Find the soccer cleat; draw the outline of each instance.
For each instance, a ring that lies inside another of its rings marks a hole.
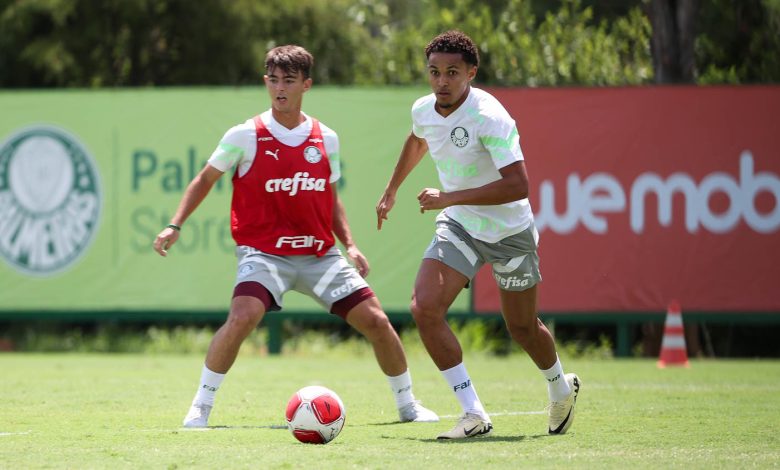
[[[190,408],[188,413],[183,421],[183,426],[187,428],[200,428],[207,427],[209,415],[212,409],[212,405],[204,404],[199,404],[193,403]]]
[[[492,423],[487,419],[483,418],[479,415],[471,413],[465,413],[460,419],[455,427],[450,431],[440,434],[436,439],[461,439],[487,435],[491,433],[493,428]]]
[[[400,420],[402,422],[438,422],[439,418],[436,413],[422,406],[419,400],[415,400],[410,403],[398,409]]]
[[[548,429],[549,434],[565,434],[573,422],[574,416],[574,410],[581,383],[577,375],[572,373],[565,374],[565,378],[571,389],[570,395],[564,401],[552,401],[548,406],[548,416],[549,420]]]

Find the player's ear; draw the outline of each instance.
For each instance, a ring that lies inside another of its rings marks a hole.
[[[469,81],[471,81],[475,79],[477,72],[478,67],[477,66],[469,65],[467,74]]]
[[[309,78],[305,79],[303,84],[304,88],[304,92],[309,90],[311,87],[313,83],[313,82],[312,78]]]

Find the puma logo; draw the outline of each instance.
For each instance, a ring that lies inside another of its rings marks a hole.
[[[270,150],[266,150],[265,153],[266,155],[270,155],[271,156],[276,160],[278,161],[278,156],[279,148],[278,150],[277,148],[275,152],[271,152]]]

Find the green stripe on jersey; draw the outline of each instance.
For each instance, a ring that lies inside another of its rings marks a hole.
[[[488,147],[510,149],[513,144],[513,140],[518,134],[516,127],[512,132],[508,138],[504,139],[499,137],[489,136],[480,136],[480,141],[487,149]]]
[[[228,143],[222,142],[220,142],[219,147],[221,149],[227,153],[237,154],[239,157],[243,155],[243,148]]]
[[[215,156],[217,160],[229,163],[231,167],[239,160],[243,157],[244,151],[242,148],[225,142],[219,142],[218,149],[222,151]]]
[[[477,121],[480,125],[484,123],[485,119],[481,114],[480,114],[478,109],[474,107],[469,107],[466,111],[472,118],[473,119]]]

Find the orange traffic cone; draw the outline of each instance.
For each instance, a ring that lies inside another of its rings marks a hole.
[[[665,323],[660,355],[657,365],[660,369],[669,366],[676,366],[689,367],[683,324],[680,306],[677,301],[672,301],[669,306]]]

